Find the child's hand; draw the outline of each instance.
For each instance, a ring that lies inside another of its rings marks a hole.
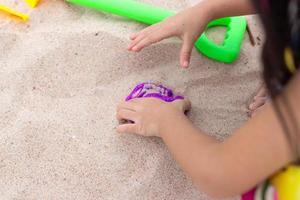
[[[180,54],[180,63],[182,67],[188,67],[193,46],[198,37],[202,33],[210,19],[207,9],[201,9],[194,7],[192,7],[181,12],[176,15],[171,17],[160,23],[151,26],[143,30],[138,33],[134,34],[130,38],[132,41],[128,48],[129,52],[130,51],[138,52],[144,48],[154,43],[156,43],[164,39],[174,36],[181,38],[183,42]]]
[[[138,134],[144,136],[155,136],[160,137],[160,131],[162,123],[166,123],[168,119],[171,119],[175,116],[184,115],[184,112],[190,109],[190,105],[189,101],[185,100],[177,100],[171,103],[168,103],[158,99],[154,98],[142,98],[138,99],[133,99],[127,102],[120,103],[118,107],[116,116],[119,121],[124,120],[129,120],[135,123],[122,124],[117,127],[117,131],[121,133],[133,133]]]

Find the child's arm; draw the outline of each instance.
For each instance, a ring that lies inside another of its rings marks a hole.
[[[122,133],[135,133],[146,136],[160,136],[168,147],[173,156],[181,166],[192,178],[197,185],[204,191],[213,196],[225,197],[239,194],[252,187],[295,159],[295,153],[293,153],[286,134],[282,129],[282,125],[277,116],[271,104],[266,106],[261,112],[247,122],[243,127],[238,130],[228,139],[222,143],[207,135],[192,124],[185,116],[182,111],[186,109],[182,100],[178,100],[172,103],[166,103],[157,99],[145,98],[143,99],[135,99],[131,101],[120,104],[117,114],[118,119],[125,119],[134,121],[134,124],[130,124],[120,125],[117,130]],[[288,86],[284,95],[289,101],[289,105],[292,109],[296,119],[296,123],[300,124],[300,112],[298,108],[300,100],[300,92],[299,88],[300,80],[300,71]],[[291,113],[284,113],[287,120]]]
[[[215,197],[227,197],[240,194],[248,190],[274,173],[294,159],[290,146],[274,111],[271,105],[267,105],[264,111],[248,121],[243,127],[233,133],[233,136],[221,143],[206,135],[200,130],[193,126],[188,119],[181,119],[182,123],[178,123],[179,119],[172,118],[169,122],[170,124],[165,123],[161,132],[161,136],[167,146],[174,157],[181,166],[192,178],[194,183],[198,185],[200,189]]]
[[[176,36],[182,39],[183,43],[182,48],[180,54],[180,62],[183,67],[188,67],[190,59],[191,52],[193,48],[194,43],[204,30],[209,21],[214,19],[223,17],[228,16],[232,16],[249,14],[253,14],[254,10],[250,3],[251,0],[203,0],[198,4],[183,11],[174,16],[169,18],[162,22],[149,27],[131,36],[132,41],[128,48],[131,51],[138,52],[144,48],[154,43],[156,43],[164,39],[171,37]]]

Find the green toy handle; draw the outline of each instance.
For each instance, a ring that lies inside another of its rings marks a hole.
[[[227,27],[227,32],[223,44],[221,45],[216,44],[210,40],[208,38],[204,32],[200,38],[196,41],[195,45],[196,49],[208,57],[215,60],[222,62],[230,63],[236,60],[239,54],[246,27],[246,21],[244,17],[228,17],[215,20],[209,23],[208,27],[218,26],[219,25]],[[153,6],[133,0],[67,0],[68,2],[73,3],[78,5],[95,9],[99,11],[103,11],[125,17],[150,25],[160,22],[167,18],[176,14],[177,13],[168,10]]]
[[[217,26],[223,26],[228,28],[225,35],[224,40],[222,45],[218,45],[209,39],[208,38],[205,32],[201,35],[199,39],[196,41],[195,46],[198,51],[210,58],[215,60],[227,63],[232,63],[238,58],[245,32],[247,24],[245,17],[226,17],[211,21],[207,26],[209,28]]]
[[[102,11],[129,18],[142,23],[150,25],[160,22],[169,17],[174,15],[175,13],[171,11],[166,10],[133,0],[66,0],[69,2],[83,6],[95,9],[99,11]]]

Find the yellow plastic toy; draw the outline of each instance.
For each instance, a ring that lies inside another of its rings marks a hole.
[[[1,4],[0,5],[0,11],[3,11],[10,14],[20,18],[25,21],[27,21],[29,19],[29,15],[25,14],[10,8]],[[38,4],[39,0],[25,0],[25,1],[29,6],[30,8],[34,8]]]
[[[285,170],[278,173],[271,178],[271,184],[276,188],[278,196],[280,200],[300,200],[300,167],[298,166],[292,165],[288,167]]]
[[[29,17],[28,15],[17,11],[5,6],[0,4],[0,10],[6,12],[10,14],[18,17],[25,21],[27,21]]]
[[[40,0],[25,0],[25,1],[31,8],[35,8],[37,4],[39,1]]]

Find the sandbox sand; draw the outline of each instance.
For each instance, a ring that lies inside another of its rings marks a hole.
[[[49,1],[41,1],[40,6],[31,12],[31,18],[28,24],[1,16],[0,21],[0,200],[13,199],[130,199],[198,199],[205,200],[212,199],[196,189],[190,180],[172,158],[162,141],[156,138],[144,138],[132,135],[118,135],[115,130],[116,125],[115,112],[116,105],[122,100],[134,85],[143,81],[156,81],[172,87],[190,99],[193,105],[189,117],[199,127],[220,139],[227,137],[247,119],[247,106],[259,85],[260,79],[260,67],[259,56],[261,45],[252,47],[246,35],[239,61],[229,65],[212,61],[194,51],[191,66],[188,70],[181,69],[178,60],[180,41],[175,39],[168,40],[146,49],[138,54],[126,52],[129,35],[143,28],[143,25],[121,18],[66,4],[62,1],[55,0]],[[147,0],[146,2],[176,10],[180,10],[187,6],[190,1],[178,0]],[[257,21],[251,18],[250,22],[255,36],[262,37]],[[215,39],[222,38],[218,31],[213,31]]]

